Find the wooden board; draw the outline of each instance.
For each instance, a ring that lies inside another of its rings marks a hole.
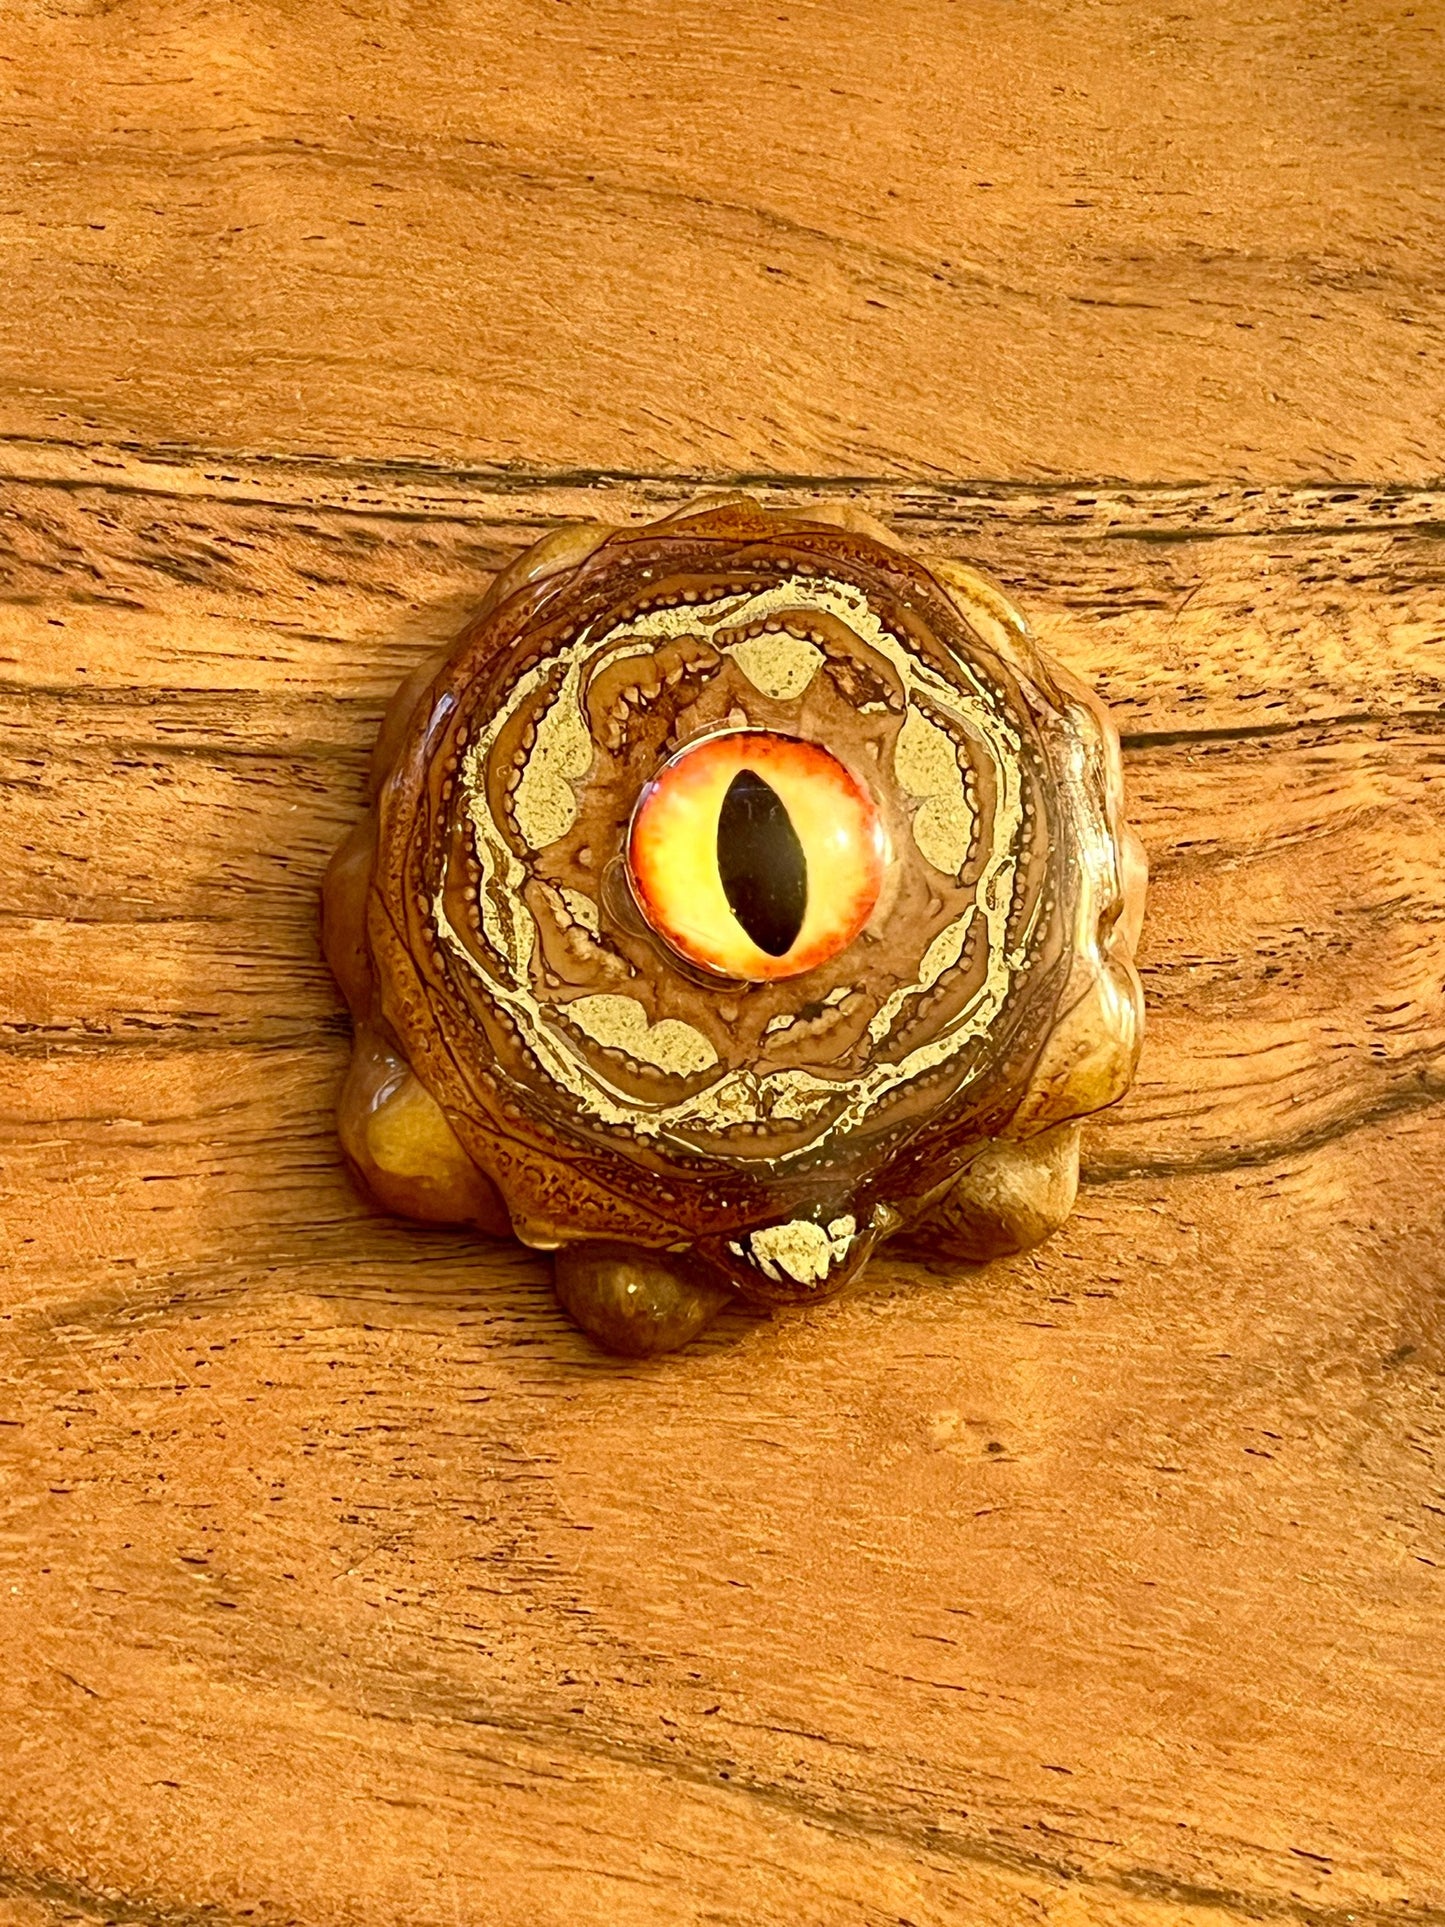
[[[1214,0],[1192,9],[1103,0],[457,0],[421,7],[380,0],[281,6],[262,0],[5,0],[0,12],[0,432],[496,462],[548,468],[950,476],[1427,480],[1439,475],[1445,415],[1439,373],[1445,317],[1445,16],[1436,0]]]
[[[368,1215],[340,1172],[329,1119],[346,1029],[316,948],[316,884],[330,846],[358,810],[365,754],[387,691],[523,542],[561,515],[645,516],[689,493],[664,481],[602,489],[328,462],[221,462],[10,444],[5,459],[5,1215],[11,1243],[0,1366],[6,1772],[0,1782],[0,1918],[6,1921],[771,1922],[1410,1922],[1445,1919],[1441,1227],[1445,1077],[1441,499],[1389,489],[771,489],[774,500],[857,499],[933,552],[982,557],[1029,605],[1050,645],[1116,704],[1155,882],[1143,961],[1152,1028],[1137,1092],[1091,1131],[1079,1214],[1035,1257],[948,1277],[884,1259],[855,1294],[806,1314],[728,1317],[690,1353],[645,1367],[605,1360],[564,1323],[535,1258]]]
[[[1337,1927],[1445,1924],[1445,1258],[1445,381],[1445,17],[1434,3],[1150,8],[1140,0],[451,2],[0,1],[0,1638],[0,1923],[5,1927],[718,1927]],[[330,1124],[347,1029],[315,941],[319,873],[359,806],[366,753],[386,696],[524,544],[562,518],[645,518],[738,476],[771,502],[856,501],[927,551],[983,561],[1116,708],[1154,879],[1142,958],[1151,1026],[1137,1090],[1089,1131],[1080,1209],[1043,1252],[976,1272],[877,1262],[858,1291],[804,1314],[729,1315],[687,1354],[643,1366],[603,1358],[557,1312],[539,1259],[371,1215],[346,1185]]]

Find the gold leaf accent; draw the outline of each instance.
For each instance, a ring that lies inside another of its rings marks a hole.
[[[535,739],[512,801],[512,816],[522,837],[531,849],[540,849],[564,836],[576,820],[578,806],[571,782],[587,775],[593,756],[591,736],[577,700],[577,673],[570,670],[558,695],[538,724]]]
[[[751,1232],[747,1240],[747,1253],[769,1279],[777,1283],[781,1272],[802,1286],[824,1282],[835,1264],[844,1262],[856,1236],[857,1226],[853,1215],[844,1215],[824,1226],[808,1220],[796,1220]]]
[[[761,694],[775,701],[790,701],[802,697],[824,659],[823,653],[809,640],[784,632],[768,632],[732,645],[726,650]]]
[[[966,863],[971,846],[974,820],[954,744],[946,732],[911,704],[895,744],[894,763],[898,784],[910,794],[922,800],[913,818],[912,829],[916,844],[927,862],[943,873],[956,876]]]
[[[561,1007],[563,1015],[603,1048],[615,1050],[675,1077],[692,1077],[714,1067],[718,1061],[716,1052],[704,1034],[680,1019],[664,1019],[650,1025],[645,1007],[639,1000],[615,994],[601,993],[578,998]]]
[[[946,971],[958,964],[975,912],[975,906],[969,906],[961,915],[942,930],[926,948],[920,961],[915,981],[893,992],[870,1021],[869,1032],[875,1042],[881,1041],[890,1031],[898,1013],[909,999],[933,988]]]

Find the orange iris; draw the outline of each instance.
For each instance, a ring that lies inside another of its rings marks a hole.
[[[723,977],[763,982],[802,974],[833,958],[855,939],[872,913],[881,887],[887,845],[876,810],[867,792],[835,756],[813,743],[767,731],[733,730],[699,740],[675,754],[645,788],[631,822],[627,863],[635,897],[650,926],[685,958]]]

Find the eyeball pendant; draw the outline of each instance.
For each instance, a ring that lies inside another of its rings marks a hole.
[[[1119,740],[1098,699],[1042,653],[1006,597],[980,570],[911,557],[860,517],[774,513],[731,496],[638,528],[564,527],[501,575],[457,643],[406,683],[382,726],[368,814],[333,860],[325,889],[325,946],[357,1027],[338,1125],[349,1163],[380,1205],[424,1220],[462,1222],[554,1252],[558,1293],[574,1318],[610,1349],[641,1355],[682,1344],[728,1301],[807,1302],[847,1285],[885,1236],[969,1263],[1028,1247],[1063,1221],[1077,1186],[1079,1120],[1124,1092],[1137,1060],[1143,1009],[1133,959],[1146,887],[1142,849],[1123,823]]]

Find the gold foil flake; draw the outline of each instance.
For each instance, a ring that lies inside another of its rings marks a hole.
[[[974,820],[955,746],[947,733],[911,704],[894,748],[894,771],[901,788],[921,800],[912,820],[913,837],[924,859],[941,872],[956,877],[966,863],[972,843]]]
[[[953,742],[945,732],[910,705],[895,746],[895,772],[902,787],[915,797],[927,797],[947,790],[961,777]]]
[[[948,926],[927,947],[919,965],[918,990],[925,991],[931,989],[947,971],[959,962],[973,915],[971,908]]]
[[[967,860],[971,844],[972,814],[964,797],[940,795],[926,799],[914,815],[912,826],[915,841],[924,858],[942,873],[956,876]]]
[[[807,1021],[802,1012],[783,1012],[773,1017],[764,1028],[763,1036],[780,1034]],[[855,993],[857,986],[841,983],[828,992],[820,1001],[821,1009],[832,1011]]]
[[[598,906],[593,899],[570,887],[557,886],[559,895],[573,922],[595,939],[600,936],[600,915]]]
[[[776,1123],[804,1122],[815,1116],[837,1098],[847,1087],[822,1080],[804,1072],[794,1070],[776,1074],[767,1080],[768,1117]]]
[[[976,912],[976,906],[971,906],[934,938],[923,954],[915,982],[892,993],[870,1021],[869,1032],[875,1043],[886,1037],[904,1003],[913,997],[934,987],[945,972],[957,964],[962,954],[968,931]]]
[[[717,1053],[704,1034],[680,1019],[665,1019],[650,1024],[645,1006],[636,999],[614,994],[600,993],[577,998],[559,1007],[560,1013],[599,1046],[621,1052],[668,1075],[683,1078],[699,1075],[718,1064]]]
[[[816,646],[804,638],[780,631],[766,633],[731,645],[726,651],[760,693],[774,701],[792,701],[803,695],[825,658]]]
[[[759,1080],[751,1071],[734,1071],[715,1085],[705,1088],[686,1106],[677,1106],[665,1121],[675,1124],[688,1123],[720,1131],[736,1126],[756,1123],[761,1115],[759,1104]]]
[[[572,783],[587,775],[593,759],[592,739],[578,702],[578,666],[571,665],[559,693],[537,724],[536,735],[512,801],[512,815],[520,834],[529,847],[537,851],[564,836],[576,820],[578,805]]]
[[[732,1248],[737,1255],[748,1257],[775,1284],[784,1275],[801,1285],[823,1284],[834,1266],[845,1261],[856,1236],[856,1221],[852,1215],[844,1215],[823,1226],[809,1220],[796,1220],[751,1232],[744,1244],[734,1243]]]

